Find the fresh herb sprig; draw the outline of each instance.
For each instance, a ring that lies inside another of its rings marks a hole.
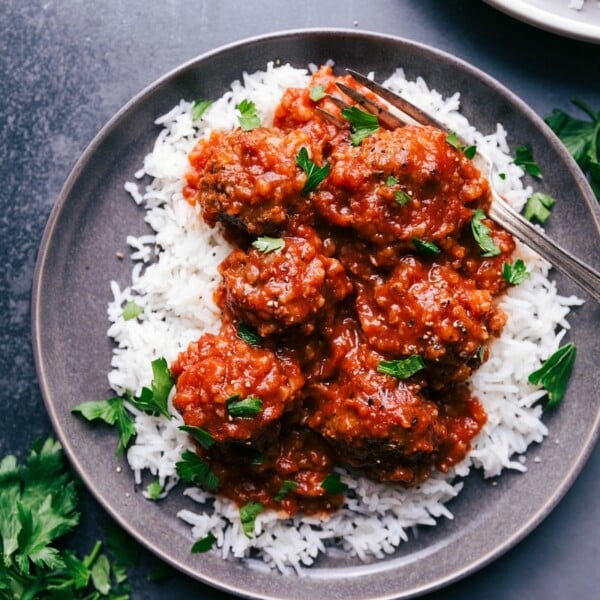
[[[241,129],[245,131],[249,131],[257,128],[261,126],[261,121],[258,115],[255,103],[244,98],[236,107],[239,112],[238,121]]]
[[[526,145],[517,146],[515,153],[514,164],[520,166],[527,173],[538,179],[542,179],[542,175],[540,167],[534,159],[531,151]]]
[[[415,354],[410,356],[405,359],[393,360],[388,361],[382,360],[378,363],[377,372],[390,375],[399,379],[406,379],[426,367],[423,358],[419,355]]]
[[[528,380],[534,385],[540,385],[544,387],[548,394],[548,399],[547,406],[550,408],[556,407],[561,401],[564,396],[568,382],[576,356],[576,346],[572,343],[568,343],[557,350],[546,360],[540,368],[530,374]]]
[[[56,544],[57,540],[72,532],[79,522],[78,503],[74,482],[67,468],[62,448],[56,440],[49,438],[43,442],[39,440],[34,443],[24,464],[19,464],[15,456],[7,455],[0,463],[0,535],[2,555],[0,562],[0,598],[46,598],[93,599],[102,597],[123,600],[130,599],[130,588],[125,567],[115,554],[112,564],[107,555],[102,552],[102,544],[98,541],[87,556],[81,558],[73,551]]]
[[[561,109],[555,108],[551,114],[545,117],[545,121],[557,135],[583,171],[587,174],[596,197],[600,200],[600,112],[595,112],[586,104],[578,99],[573,99],[572,103],[584,112],[588,119],[584,120],[577,119]]]
[[[319,167],[310,159],[307,148],[302,146],[295,158],[296,164],[304,171],[307,176],[306,181],[300,193],[305,196],[314,190],[330,173],[330,164],[326,162],[323,166]]]
[[[445,139],[446,143],[459,150],[469,159],[472,160],[475,156],[477,152],[477,148],[476,145],[471,145],[469,146],[461,144],[457,134],[454,132],[450,132]]]
[[[111,426],[116,425],[119,433],[119,441],[116,454],[121,455],[128,446],[131,440],[136,434],[135,423],[133,418],[126,408],[125,403],[127,401],[140,410],[152,415],[161,414],[170,419],[171,415],[168,410],[168,397],[174,381],[169,371],[167,363],[163,357],[152,361],[153,380],[150,388],[143,387],[140,395],[137,399],[131,391],[126,391],[125,397],[113,397],[106,400],[90,401],[84,402],[72,408],[71,412],[80,414],[89,421],[100,420]]]
[[[352,132],[351,135],[351,141],[353,146],[358,146],[365,138],[379,130],[379,123],[377,117],[370,113],[361,110],[354,106],[341,110],[342,117],[350,123]]]
[[[474,213],[471,220],[471,231],[482,252],[482,257],[491,257],[499,255],[502,251],[496,245],[492,237],[490,228],[483,222],[486,217],[484,212],[481,208],[477,208]]]

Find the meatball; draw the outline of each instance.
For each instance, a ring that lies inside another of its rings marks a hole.
[[[306,393],[306,423],[332,444],[341,462],[352,467],[361,469],[374,478],[386,481],[396,481],[411,485],[423,480],[430,474],[434,458],[445,433],[445,429],[439,418],[439,409],[435,403],[424,398],[419,381],[404,381],[376,371],[382,357],[367,346],[355,321],[347,317],[339,326],[332,343],[331,360],[337,360],[337,375],[328,382],[320,382],[310,386]]]
[[[299,130],[285,134],[275,129],[260,128],[249,131],[215,132],[206,140],[201,140],[190,154],[191,169],[186,176],[188,185],[183,192],[189,201],[200,204],[203,218],[212,227],[219,221],[234,223],[254,236],[279,231],[287,224],[289,208],[301,198],[301,193],[307,177],[294,160],[302,146],[311,154],[311,138],[308,133]]]
[[[173,400],[174,407],[181,412],[187,425],[203,428],[211,434],[217,442],[256,440],[285,413],[293,409],[304,381],[298,365],[293,359],[278,356],[269,349],[251,346],[237,337],[235,329],[231,324],[225,323],[218,334],[205,334],[181,353],[172,365],[171,371],[176,380],[176,390]],[[250,415],[232,414],[231,404],[248,398],[255,399],[254,403],[259,409]]]
[[[412,249],[414,237],[425,241],[436,241],[458,232],[471,218],[473,205],[486,205],[489,194],[489,185],[469,159],[446,141],[447,133],[432,127],[407,126],[393,131],[380,131],[369,136],[357,147],[342,147],[332,155],[332,168],[329,176],[312,196],[312,201],[317,213],[334,225],[352,228],[364,239],[378,245],[393,244]]]
[[[322,242],[313,230],[301,225],[297,230],[297,235],[283,237],[284,248],[266,253],[252,247],[248,252],[236,248],[218,268],[224,280],[217,295],[217,304],[226,306],[233,315],[240,320],[255,326],[261,336],[284,332],[287,328],[302,324],[306,333],[312,331],[315,317],[322,311],[343,299],[353,289],[339,260],[322,255]]]
[[[505,321],[505,316],[493,303],[492,295],[489,291],[477,288],[472,280],[466,279],[449,266],[432,263],[421,262],[411,255],[405,255],[388,278],[381,277],[372,287],[360,284],[356,305],[361,324],[368,341],[379,352],[400,356],[419,354],[425,360],[433,363],[432,370],[438,381],[447,383],[465,379],[470,375],[473,363],[478,364],[477,356],[479,349],[491,335],[498,335]]]

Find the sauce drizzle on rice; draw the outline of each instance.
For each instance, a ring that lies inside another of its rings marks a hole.
[[[321,552],[337,551],[364,559],[394,552],[415,525],[433,525],[440,516],[453,517],[445,505],[463,487],[457,476],[467,476],[471,467],[480,468],[486,477],[494,477],[506,468],[524,471],[527,467],[513,455],[523,453],[531,442],[541,442],[547,431],[541,420],[540,398],[545,394],[529,385],[526,378],[557,347],[568,326],[565,318],[571,305],[581,303],[575,298],[562,298],[547,277],[549,266],[519,244],[515,253],[526,261],[532,275],[523,283],[506,291],[497,300],[498,313],[510,316],[499,336],[488,345],[489,357],[468,379],[488,418],[478,435],[471,439],[471,453],[445,473],[437,471],[417,487],[381,484],[366,477],[341,475],[348,488],[343,505],[326,519],[298,515],[283,521],[275,511],[263,511],[255,520],[256,535],[251,539],[242,531],[237,505],[221,495],[214,496],[198,488],[189,488],[183,493],[203,505],[198,512],[184,508],[178,515],[192,526],[192,535],[199,539],[211,533],[218,539],[215,546],[223,557],[260,558],[262,565],[284,571],[312,564]],[[128,238],[134,262],[131,287],[120,289],[116,282],[111,283],[114,300],[109,304],[110,336],[116,341],[109,380],[117,395],[129,390],[137,393],[152,380],[151,361],[162,355],[172,362],[190,344],[209,332],[217,335],[221,316],[212,298],[222,280],[216,269],[234,249],[221,235],[221,227],[209,228],[199,217],[197,208],[180,196],[185,174],[189,170],[188,155],[200,139],[219,129],[232,130],[237,126],[235,106],[245,98],[255,101],[264,126],[272,124],[274,112],[286,89],[308,87],[310,79],[303,70],[269,64],[266,70],[244,75],[244,84],[234,81],[230,91],[212,105],[199,124],[191,121],[191,103],[183,101],[156,122],[163,128],[137,177],[150,176],[153,180],[141,190],[133,181],[125,185],[135,200],[146,208],[146,219],[157,234]],[[512,164],[504,130],[500,125],[488,136],[477,132],[458,111],[458,95],[445,99],[420,80],[408,81],[400,69],[387,81],[390,87],[428,110],[464,139],[485,151],[507,177],[496,182],[504,196],[519,210],[532,190],[523,187],[521,170]],[[167,491],[176,484],[175,465],[185,449],[193,449],[189,436],[177,428],[184,422],[175,410],[171,420],[142,413],[131,407],[138,433],[126,456],[139,485],[145,472],[150,472]],[[478,259],[462,263],[468,278],[475,279],[494,296],[494,269],[481,269]],[[138,319],[123,321],[122,305],[133,298],[145,311]],[[290,314],[314,317],[301,303]],[[364,265],[365,261],[347,255],[345,261]],[[499,231],[493,233],[496,244],[503,246]],[[388,257],[379,252],[379,264],[384,265]],[[155,261],[150,260],[157,244],[160,250]],[[365,295],[365,307],[373,302]],[[418,257],[421,266],[429,262]]]

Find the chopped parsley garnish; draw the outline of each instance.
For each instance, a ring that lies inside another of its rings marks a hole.
[[[264,510],[264,506],[262,503],[250,500],[245,505],[240,508],[240,519],[243,531],[247,538],[253,538],[256,517]]]
[[[379,123],[377,117],[370,113],[360,110],[355,106],[348,108],[342,109],[341,113],[344,119],[345,119],[350,123],[352,131],[351,136],[351,141],[353,146],[358,146],[365,138],[379,130]]]
[[[548,399],[547,406],[550,408],[556,407],[561,401],[564,396],[576,355],[576,346],[572,343],[568,343],[557,350],[549,357],[539,369],[531,373],[528,379],[531,384],[544,386],[548,394]]]
[[[249,131],[260,127],[261,123],[260,119],[258,115],[255,103],[244,98],[236,107],[240,114],[238,117],[238,121],[241,129],[245,131]]]
[[[257,238],[252,244],[252,246],[261,252],[266,254],[274,251],[283,249],[285,246],[285,241],[281,238],[275,238],[266,236],[262,236]]]
[[[309,95],[311,100],[315,101],[316,102],[323,98],[325,95],[325,87],[322,85],[315,85],[310,88],[310,90]]]
[[[469,159],[473,159],[477,152],[477,147],[474,145],[469,146],[461,145],[457,135],[455,132],[450,132],[445,139],[446,143],[458,150],[459,150]]]
[[[191,553],[203,553],[209,551],[213,546],[216,541],[216,537],[210,532],[208,535],[198,540],[192,545],[191,549]]]
[[[514,164],[522,167],[525,172],[539,179],[543,179],[539,165],[534,160],[530,149],[526,145],[522,145],[517,147],[515,153]]]
[[[247,418],[252,418],[262,411],[262,400],[256,396],[249,396],[241,400],[239,393],[227,399],[226,403],[228,412],[232,417]]]
[[[391,175],[389,175],[386,180],[386,185],[390,187],[391,187],[398,184],[400,182],[399,181],[395,176]]]
[[[475,239],[482,251],[482,257],[491,257],[499,255],[502,251],[496,245],[490,234],[492,230],[482,221],[487,217],[481,208],[475,209],[475,211],[471,220],[471,230]]]
[[[425,367],[425,363],[420,355],[412,355],[404,359],[393,360],[387,361],[383,360],[379,362],[377,369],[379,373],[387,374],[400,379],[405,379],[410,377]]]
[[[182,481],[202,485],[209,491],[214,491],[218,488],[219,480],[207,463],[190,450],[187,450],[182,453],[181,459],[175,466],[178,474]]]
[[[146,495],[149,499],[154,501],[158,500],[163,491],[163,487],[158,479],[156,479],[147,486],[145,490]]]
[[[212,104],[212,100],[196,100],[192,106],[191,112],[192,120],[196,121],[200,120],[206,111]]]
[[[514,263],[504,262],[503,267],[503,278],[509,283],[513,285],[518,285],[527,279],[530,275],[526,265],[522,259],[517,259]]]
[[[330,173],[330,164],[326,163],[322,167],[318,167],[310,158],[306,147],[301,147],[295,159],[296,164],[304,171],[307,176],[307,179],[301,192],[302,195],[307,195],[317,187]]]
[[[293,491],[297,489],[298,485],[295,481],[288,480],[284,480],[278,492],[274,497],[275,501],[279,502],[289,493],[287,492]]]
[[[122,312],[123,319],[126,321],[132,320],[144,312],[144,307],[139,306],[135,301],[131,300],[124,305]]]
[[[540,192],[535,192],[528,198],[523,211],[523,216],[527,219],[531,221],[535,219],[542,224],[550,217],[552,207],[555,203],[555,199],[548,195]]]
[[[45,441],[36,440],[23,464],[19,464],[15,456],[7,455],[0,462],[0,545],[2,549],[0,564],[0,595],[4,598],[51,598],[88,599],[106,597],[123,600],[130,599],[130,588],[124,564],[119,563],[116,554],[112,565],[107,555],[101,552],[102,544],[98,541],[87,556],[79,558],[73,550],[66,548],[64,542],[57,543],[59,539],[71,533],[79,522],[78,501],[75,484],[69,472],[61,446],[56,440],[49,438]]]
[[[413,238],[413,243],[416,249],[420,252],[426,255],[430,255],[430,256],[439,254],[441,251],[439,247],[435,243],[428,241],[422,240],[418,238]]]
[[[185,431],[191,434],[193,438],[201,444],[206,450],[215,444],[215,439],[209,432],[202,428],[193,426],[182,425],[177,428],[181,430]]]
[[[559,109],[554,109],[551,115],[545,117],[545,121],[557,135],[583,171],[588,173],[592,189],[600,200],[600,112],[595,112],[581,100],[575,99],[571,102],[580,109],[588,116],[590,120],[580,120]]]
[[[347,489],[347,485],[341,481],[340,474],[336,472],[332,472],[327,475],[323,480],[320,485],[322,489],[324,489],[326,493],[332,495],[336,495],[345,492]]]
[[[506,178],[506,174],[504,172],[500,172],[499,171],[498,176],[501,180],[505,180]]]
[[[401,206],[405,205],[406,204],[412,200],[411,196],[406,192],[402,190],[396,190],[398,191],[394,191],[394,198],[397,203]]]
[[[80,414],[89,421],[100,420],[111,426],[116,424],[119,434],[119,440],[118,447],[116,452],[117,456],[121,455],[130,443],[132,437],[136,435],[134,420],[125,408],[124,399],[119,397],[114,397],[107,400],[91,401],[82,403],[72,408],[71,412]]]
[[[477,351],[477,357],[480,362],[483,363],[485,358],[485,347],[482,343],[482,345],[480,345]]]
[[[242,322],[238,323],[236,330],[238,338],[239,338],[248,344],[252,346],[257,347],[261,345],[262,339],[257,330],[252,326]]]

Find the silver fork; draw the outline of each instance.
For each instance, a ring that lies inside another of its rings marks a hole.
[[[551,239],[537,227],[517,213],[501,196],[494,187],[492,175],[493,171],[493,164],[478,149],[477,156],[480,164],[485,163],[481,170],[487,173],[490,184],[492,199],[488,216],[518,239],[528,245],[559,271],[568,277],[591,295],[596,301],[600,303],[600,274],[591,267],[572,255]],[[403,113],[408,118],[402,119],[385,108],[359,92],[341,83],[337,84],[341,91],[369,112],[376,115],[382,125],[390,129],[401,127],[411,122],[420,125],[430,125],[445,130],[445,126],[422,110],[390,90],[354,70],[347,69],[348,73],[357,81]],[[337,97],[329,96],[332,101],[341,108],[350,108],[349,104]],[[328,118],[343,125],[338,118],[325,111],[319,111]]]

